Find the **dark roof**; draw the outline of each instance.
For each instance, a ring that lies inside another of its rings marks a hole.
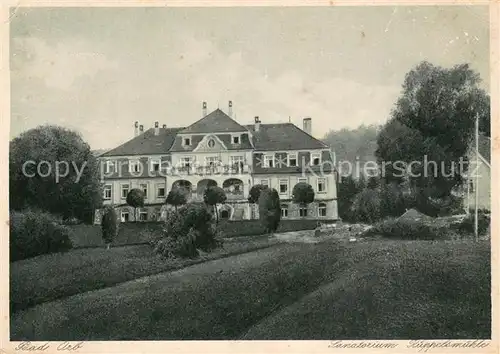
[[[491,163],[491,140],[490,138],[483,135],[479,135],[479,139],[478,144],[479,153],[490,165]]]
[[[159,128],[159,134],[154,136],[154,127],[146,131],[142,134],[107,152],[101,155],[102,157],[111,156],[136,155],[159,154],[166,154],[171,147],[178,132],[184,128]]]
[[[317,149],[328,148],[328,145],[313,137],[296,126],[291,123],[280,123],[276,124],[260,124],[259,131],[255,132],[255,124],[245,126],[253,133],[253,142],[256,150],[290,150]]]
[[[109,150],[110,149],[96,149],[98,150],[93,150],[91,151],[94,156],[97,157],[103,154]]]
[[[232,132],[241,132],[246,131],[246,128],[239,124],[234,120],[222,111],[220,109],[216,109],[216,110],[187,127],[179,133],[209,133]]]

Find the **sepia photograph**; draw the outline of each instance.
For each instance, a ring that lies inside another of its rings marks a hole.
[[[10,7],[8,24],[10,125],[8,152],[8,250],[3,253],[8,274],[9,337],[16,351],[77,351],[90,341],[189,341],[322,340],[333,349],[359,348],[396,349],[398,339],[415,352],[447,350],[491,350],[492,328],[492,112],[492,78],[490,5],[386,6],[248,6]]]

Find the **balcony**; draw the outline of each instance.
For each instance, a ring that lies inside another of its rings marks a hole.
[[[246,198],[243,192],[239,193],[235,193],[227,192],[226,190],[226,195],[227,201],[231,201],[246,200]],[[203,194],[201,194],[194,192],[190,192],[187,196],[187,200],[191,202],[203,202]]]
[[[250,168],[248,165],[240,164],[236,164],[232,165],[206,166],[189,166],[173,167],[167,168],[167,175],[197,175],[201,176],[226,175],[236,175],[250,173]]]

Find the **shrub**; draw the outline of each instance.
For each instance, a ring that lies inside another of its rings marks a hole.
[[[472,213],[467,216],[464,219],[458,226],[458,231],[462,234],[474,234],[475,226],[475,215],[476,214]],[[490,222],[490,217],[483,212],[478,212],[478,235],[484,235],[489,230]]]
[[[264,189],[261,193],[259,199],[259,217],[262,224],[267,232],[274,233],[278,228],[280,221],[281,216],[281,212],[280,201],[278,192],[274,189]]]
[[[357,194],[354,200],[353,204],[351,208],[351,212],[355,221],[368,223],[372,223],[380,220],[381,216],[381,202],[380,193],[376,190],[370,189],[366,189],[361,192]]]
[[[406,210],[405,205],[405,200],[402,192],[400,187],[397,183],[393,182],[383,183],[380,190],[380,209],[381,217],[397,217],[403,214]]]
[[[197,230],[196,232],[192,227],[189,232],[185,236],[178,238],[166,237],[158,241],[155,247],[155,252],[156,252],[168,258],[178,257],[187,258],[195,258],[200,255],[196,245]]]
[[[370,235],[380,235],[386,238],[405,240],[433,240],[442,239],[447,237],[447,233],[445,229],[436,227],[425,223],[421,221],[398,219],[391,218],[379,222],[374,225],[372,229],[368,230]]]
[[[107,244],[109,249],[109,244],[111,244],[116,237],[118,232],[118,222],[116,212],[114,208],[110,206],[104,208],[101,224],[103,241]]]
[[[212,216],[203,204],[197,204],[191,203],[170,213],[165,225],[163,232],[163,238],[156,241],[155,250],[166,257],[194,257],[198,256],[198,249],[205,251],[209,251],[219,246],[220,242],[216,238],[216,231],[212,221]]]
[[[44,254],[67,251],[72,248],[72,244],[70,240],[70,233],[69,229],[62,225],[50,214],[45,212],[28,210],[28,211],[10,213],[10,260],[13,261],[24,259]]]

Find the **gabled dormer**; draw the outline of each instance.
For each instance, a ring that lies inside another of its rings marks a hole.
[[[241,125],[219,108],[208,114],[205,113],[206,103],[204,103],[203,110],[203,117],[189,126],[183,129],[179,132],[171,150],[172,152],[195,151],[210,151],[241,150],[252,149],[251,137],[250,133],[246,127]],[[232,105],[231,103],[229,112],[231,113]]]

